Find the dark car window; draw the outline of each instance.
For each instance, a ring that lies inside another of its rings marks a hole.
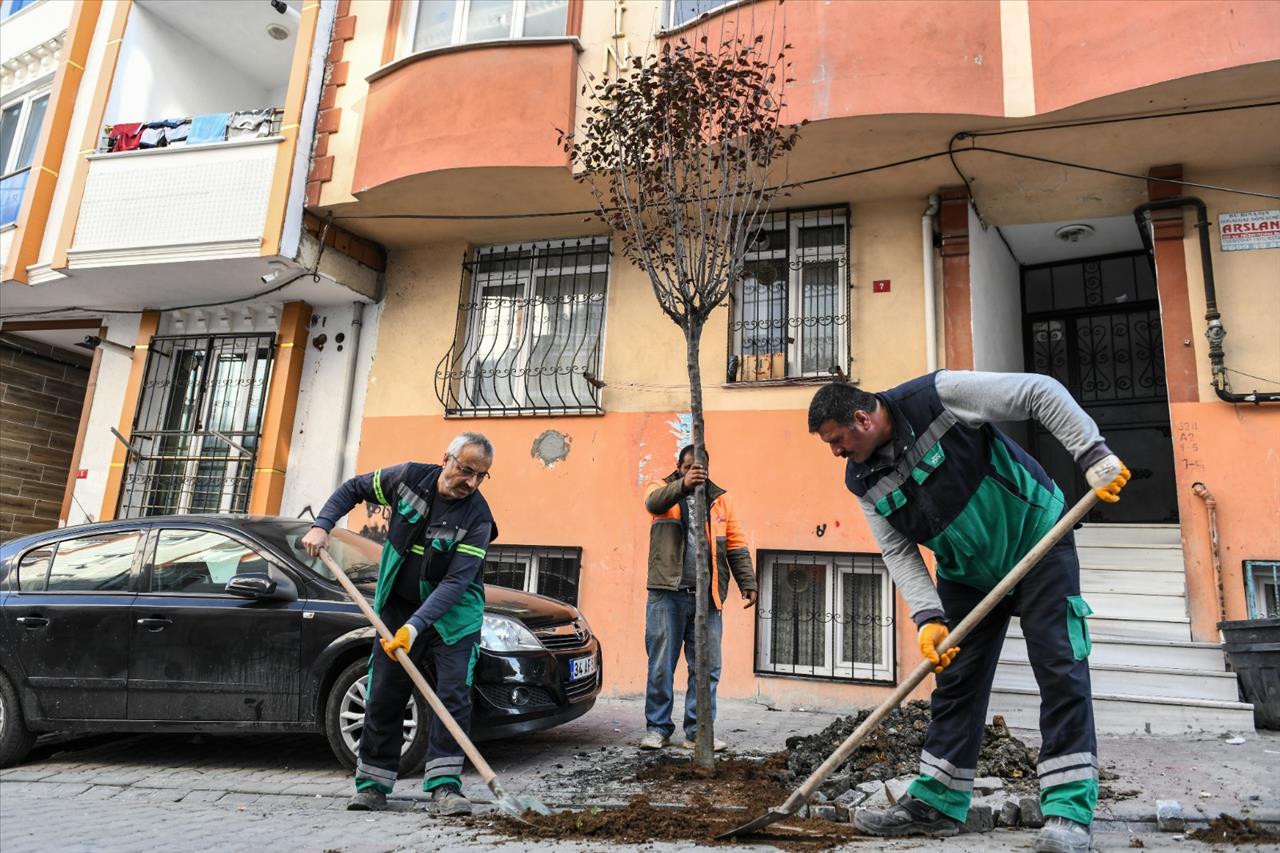
[[[170,529],[159,531],[154,559],[152,563],[149,588],[151,592],[222,593],[228,581],[237,574],[267,574],[269,564],[258,552],[222,534],[211,531]]]
[[[39,592],[44,590],[49,567],[54,551],[55,546],[49,545],[34,549],[23,555],[18,567],[18,588],[20,592]]]
[[[122,531],[96,534],[62,541],[58,545],[49,575],[46,590],[53,592],[94,591],[104,592],[121,591],[128,589],[130,573],[141,534],[137,531]]]
[[[382,549],[380,544],[346,529],[336,528],[331,533],[328,546],[329,553],[357,586],[371,594],[376,584]],[[319,558],[308,555],[300,545],[300,540],[311,527],[310,523],[282,521],[260,524],[253,528],[253,533],[293,556],[299,562],[317,574],[327,579],[330,574]]]

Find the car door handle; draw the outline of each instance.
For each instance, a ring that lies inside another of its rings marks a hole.
[[[50,622],[47,618],[36,616],[25,616],[23,617],[18,617],[15,621],[26,628],[32,629],[46,626]]]
[[[137,624],[144,627],[151,632],[157,632],[162,630],[167,626],[172,624],[172,620],[160,617],[151,617],[149,618],[138,618]]]

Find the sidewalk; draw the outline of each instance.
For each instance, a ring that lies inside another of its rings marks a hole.
[[[395,812],[357,817],[342,810],[352,786],[318,736],[89,736],[41,745],[25,765],[0,771],[0,847],[7,853],[56,847],[65,850],[135,850],[162,844],[181,844],[184,849],[263,849],[356,851],[406,849],[589,850],[591,844],[505,842],[478,828],[437,820],[412,808],[424,798],[415,780],[402,780],[393,800]],[[1100,766],[1118,776],[1102,784],[1124,798],[1101,801],[1096,828],[1099,847],[1127,847],[1136,833],[1150,849],[1198,846],[1155,828],[1156,800],[1179,799],[1189,822],[1204,821],[1221,813],[1280,823],[1280,733],[1249,732],[1243,745],[1216,739],[1150,738],[1103,739],[1099,747]],[[644,729],[641,699],[602,700],[587,716],[550,732],[480,746],[510,792],[532,794],[556,809],[618,805],[642,790],[633,777],[639,756],[634,746]],[[763,755],[784,748],[787,736],[817,732],[836,717],[831,713],[777,711],[746,701],[721,701],[717,732],[738,755]],[[906,841],[878,846],[884,849],[1011,850],[1029,847],[1031,831],[999,831],[939,843]],[[471,774],[464,780],[466,793],[478,802],[489,802],[489,791]],[[645,846],[655,850],[695,849],[692,844]],[[1037,740],[1030,732],[1017,733],[1031,744]]]

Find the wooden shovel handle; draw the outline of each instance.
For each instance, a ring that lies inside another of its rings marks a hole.
[[[1074,527],[1092,508],[1099,498],[1091,488],[980,602],[937,647],[939,655],[958,645],[1026,575],[1064,535]],[[816,789],[860,744],[862,740],[926,678],[935,665],[926,658],[918,664],[909,675],[802,784],[787,800],[780,810],[791,813],[810,798]]]
[[[403,649],[396,649],[396,658],[433,711],[442,722],[481,776],[483,781],[492,788],[496,783],[496,775],[429,685],[419,670]],[[364,596],[336,563],[325,548],[320,548],[319,556],[334,577],[350,598],[360,609],[381,637],[390,642],[394,640],[394,636],[377,614]],[[380,646],[375,646],[375,654],[383,653]]]

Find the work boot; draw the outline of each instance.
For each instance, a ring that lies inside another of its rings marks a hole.
[[[645,750],[655,750],[660,749],[668,744],[668,738],[660,732],[650,731],[639,741],[639,748]]]
[[[1048,816],[1043,827],[1037,837],[1035,847],[1036,853],[1086,853],[1090,849],[1091,839],[1090,827],[1060,816]]]
[[[472,806],[469,800],[462,794],[459,785],[447,783],[432,789],[431,794],[431,800],[435,814],[443,816],[466,815],[472,813]]]
[[[936,837],[948,837],[958,834],[962,823],[945,815],[923,802],[908,795],[902,798],[898,804],[886,809],[857,809],[852,822],[859,831],[872,835],[886,837],[921,835]]]
[[[349,802],[346,808],[352,811],[380,811],[385,809],[387,804],[386,794],[375,788],[367,788],[356,793]]]
[[[727,749],[727,743],[719,738],[713,738],[713,752],[721,752]],[[685,739],[681,744],[681,748],[693,751],[696,747],[696,741],[691,739]]]

